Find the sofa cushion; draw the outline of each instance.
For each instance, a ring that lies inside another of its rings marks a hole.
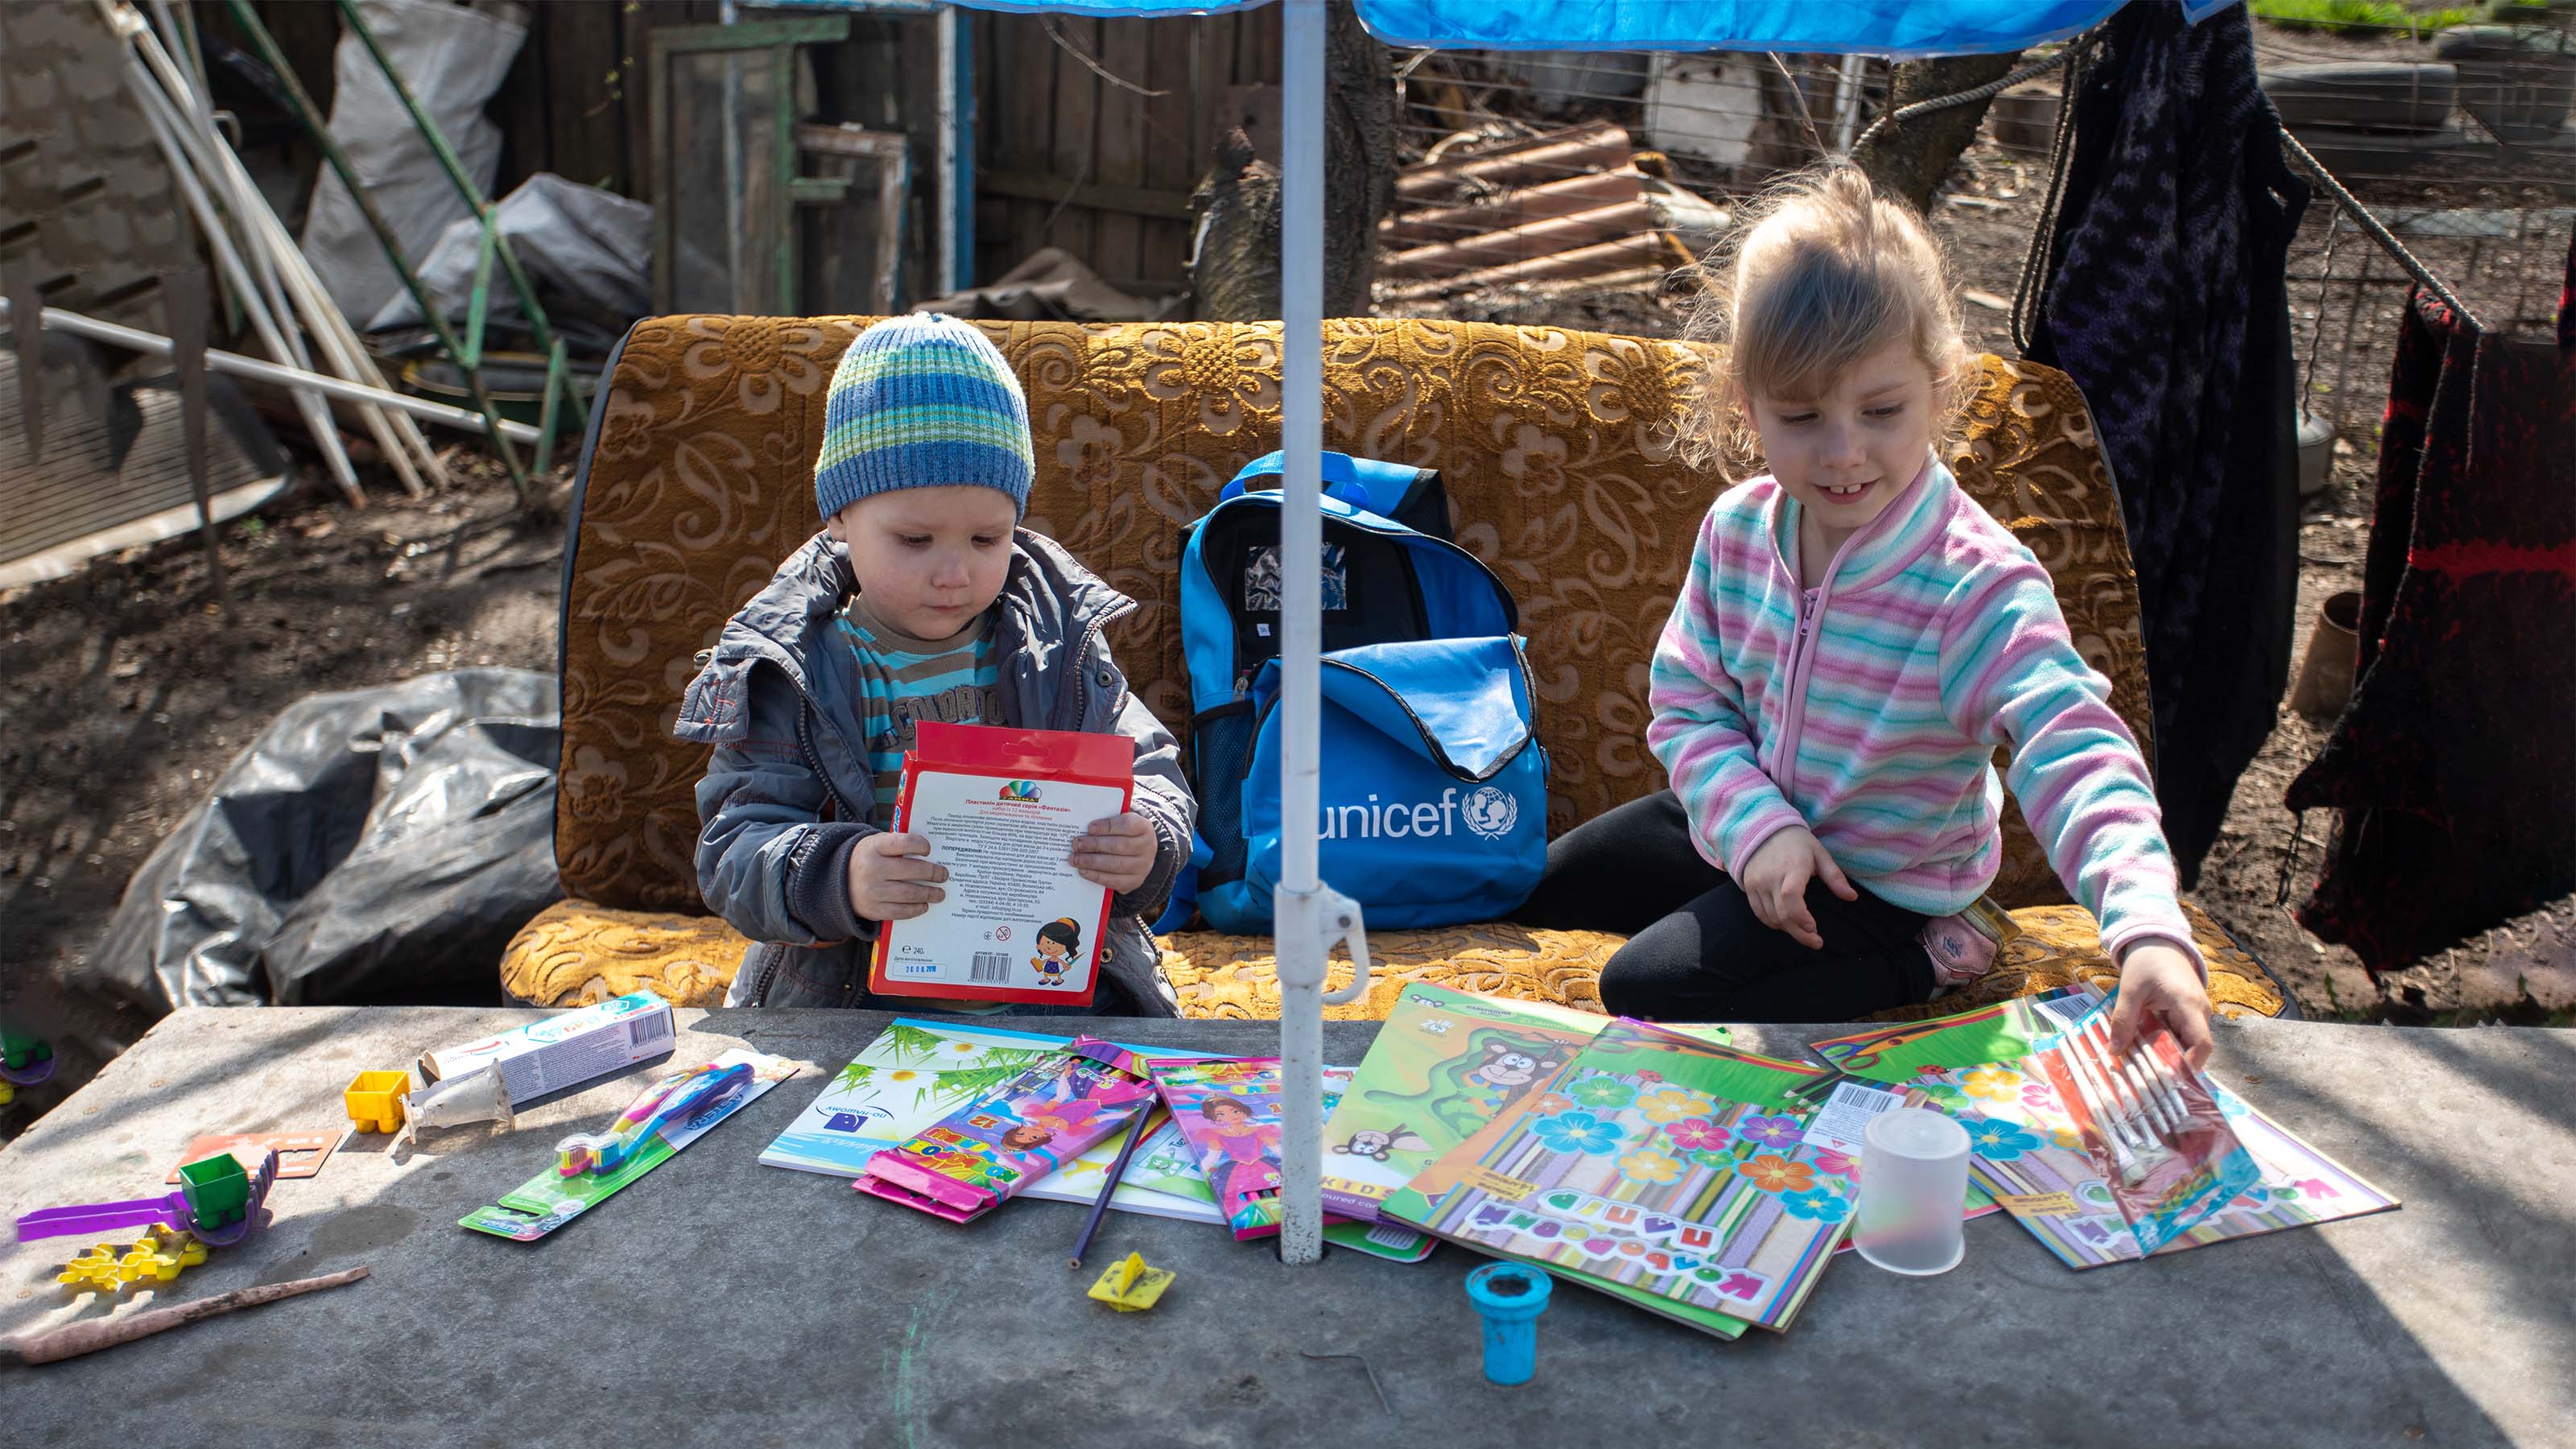
[[[518,1001],[544,1007],[578,1006],[646,986],[680,1005],[719,1006],[747,943],[719,918],[619,910],[568,899],[538,914],[510,945],[502,965],[503,988]],[[1482,993],[1600,1010],[1597,983],[1601,967],[1624,939],[1608,933],[1540,930],[1497,924],[1433,930],[1372,932],[1372,984],[1365,999],[1325,1009],[1332,1018],[1383,1019],[1408,982],[1426,981]],[[2076,906],[2028,907],[2013,914],[2024,929],[1978,986],[1938,1004],[1881,1013],[1885,1019],[1905,1019],[1954,1011],[2083,979],[2108,987],[2118,978],[2089,915]],[[1276,1018],[1280,1004],[1270,939],[1191,932],[1164,937],[1164,962],[1186,1017]],[[2262,968],[2203,913],[2186,903],[2185,910],[2211,970],[2211,1000],[2222,1012],[2279,1015],[2284,999]],[[1350,967],[1337,961],[1327,984],[1347,984]]]
[[[624,910],[700,911],[691,856],[698,825],[692,792],[706,757],[668,729],[698,652],[816,525],[811,479],[828,380],[840,353],[868,318],[651,318],[632,329],[607,380],[568,551],[563,654],[563,750],[555,851],[566,894]],[[1664,784],[1643,743],[1648,663],[1716,480],[1675,455],[1676,423],[1708,361],[1693,345],[1564,330],[1410,320],[1344,320],[1325,324],[1326,446],[1444,471],[1462,543],[1497,572],[1518,597],[1551,765],[1549,828],[1557,833]],[[1028,519],[1141,604],[1110,636],[1140,696],[1179,732],[1187,712],[1176,609],[1179,535],[1245,462],[1278,447],[1280,336],[1277,324],[983,323],[1027,388],[1039,468]],[[1963,437],[1948,459],[1961,483],[2049,567],[2078,649],[2113,681],[2112,703],[2146,744],[2147,695],[2135,589],[2117,503],[2080,394],[2061,372],[1989,356],[1980,360]],[[2013,907],[2065,899],[2016,810],[2008,809],[1996,899]]]

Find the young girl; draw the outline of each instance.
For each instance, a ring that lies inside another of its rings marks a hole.
[[[2100,922],[2105,947],[2123,967],[2113,1036],[2125,1048],[2144,1010],[2160,1015],[2197,1062],[2210,1050],[2203,968],[2181,911],[2150,778],[2132,736],[2106,702],[2110,685],[2076,654],[2047,574],[2028,551],[1959,488],[1934,451],[1956,414],[1968,362],[1942,261],[1920,219],[1839,161],[1782,187],[1715,273],[1707,332],[1728,343],[1694,434],[1712,455],[1760,453],[1772,471],[1721,494],[1708,513],[1651,669],[1649,742],[1673,789],[1608,813],[1559,839],[1523,921],[1629,932],[1601,975],[1602,1001],[1613,1012],[1670,1020],[1839,1021],[1921,1001],[1983,973],[1996,944],[1964,918],[1999,869],[2001,789],[1990,756],[2010,744],[2009,784],[2059,876]]]

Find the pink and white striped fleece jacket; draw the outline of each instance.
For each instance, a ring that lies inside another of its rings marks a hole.
[[[1652,661],[1648,741],[1684,804],[1700,853],[1737,877],[1757,848],[1780,829],[1805,823],[1850,878],[1892,903],[1936,918],[1964,909],[1993,881],[1999,866],[2002,787],[1991,759],[1996,745],[2013,746],[2005,777],[2049,860],[2075,899],[2095,914],[2113,956],[2144,937],[2168,938],[2206,971],[2181,911],[2152,783],[2133,736],[2107,702],[2110,684],[2076,653],[2045,569],[1935,461],[1839,553],[1817,590],[1802,591],[1788,562],[1799,506],[1768,476],[1722,493],[1703,520],[1690,570]]]

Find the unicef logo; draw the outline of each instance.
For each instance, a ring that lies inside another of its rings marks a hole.
[[[1501,788],[1488,785],[1468,795],[1461,803],[1461,815],[1468,828],[1476,834],[1487,839],[1498,839],[1510,832],[1516,823],[1519,809],[1516,798]]]

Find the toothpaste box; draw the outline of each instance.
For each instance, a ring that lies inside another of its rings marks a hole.
[[[423,1081],[433,1083],[487,1069],[498,1071],[514,1106],[672,1050],[675,1034],[672,1006],[647,989],[576,1009],[503,1033],[423,1053],[418,1064]]]

